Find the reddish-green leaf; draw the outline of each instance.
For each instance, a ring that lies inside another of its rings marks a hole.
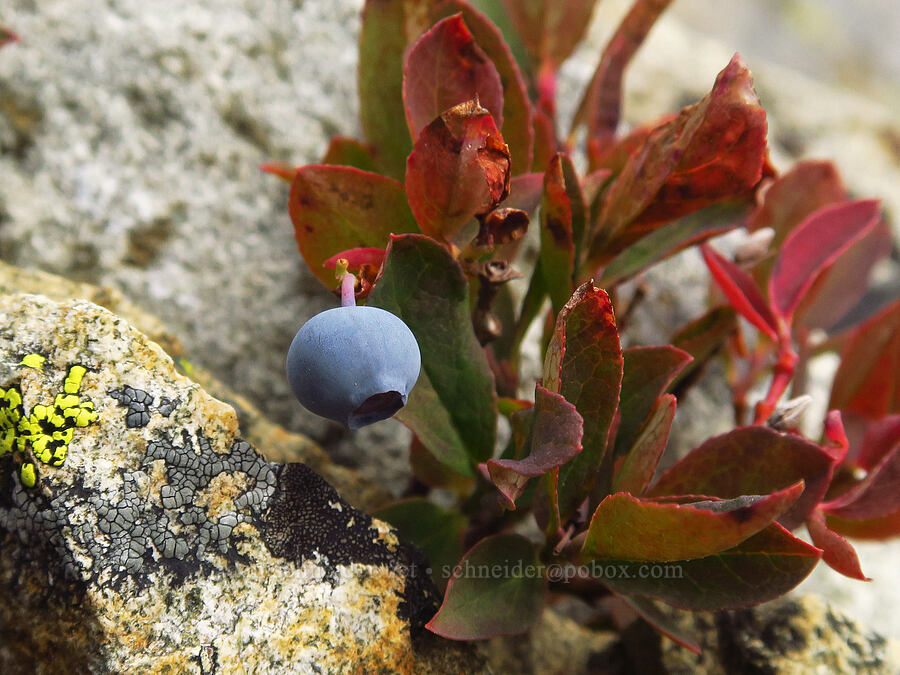
[[[623,19],[605,48],[599,64],[586,91],[573,122],[573,127],[585,119],[588,124],[588,149],[592,157],[602,152],[614,136],[620,119],[624,72],[636,52],[659,17],[670,4],[671,0],[637,0]]]
[[[408,206],[402,185],[392,179],[376,174],[345,166],[309,165],[297,170],[292,183],[289,201],[289,210],[300,252],[312,272],[329,287],[334,286],[334,274],[323,267],[323,262],[336,253],[354,248],[367,247],[383,248],[387,243],[390,233],[416,232],[418,228]]]
[[[391,239],[381,276],[369,297],[369,304],[391,311],[405,321],[416,337],[422,354],[422,371],[405,407],[397,414],[397,418],[412,429],[437,458],[463,475],[472,475],[470,462],[484,462],[493,454],[496,429],[496,398],[491,373],[483,350],[475,337],[469,317],[470,311],[467,281],[459,265],[445,248],[429,238],[421,235],[405,235]]]
[[[581,553],[589,559],[664,562],[706,557],[732,548],[769,525],[797,500],[803,490],[802,482],[768,496],[743,496],[735,499],[691,504],[664,504],[641,500],[626,493],[618,493],[605,497],[594,512]]]
[[[644,422],[657,400],[666,390],[673,379],[691,360],[691,356],[685,352],[670,345],[646,347],[632,347],[623,351],[624,369],[618,411],[619,418],[615,440],[615,456],[621,456],[633,445],[639,429]]]
[[[832,531],[848,537],[867,540],[883,540],[900,535],[900,511],[881,517],[863,520],[855,520],[845,519],[827,514],[826,521],[827,525]]]
[[[856,458],[857,464],[867,471],[871,471],[900,444],[900,415],[893,415],[871,422],[866,425],[865,433]]]
[[[475,42],[460,13],[441,20],[418,39],[407,55],[404,68],[403,93],[407,121],[411,135],[415,140],[424,128],[450,108],[476,98],[492,115],[498,129],[503,127],[503,88],[496,67]]]
[[[630,448],[628,448],[618,464],[612,483],[611,492],[626,492],[636,495],[641,495],[650,483],[665,449],[676,408],[676,400],[673,395],[667,394],[657,399]]]
[[[504,4],[511,19],[535,63],[546,62],[555,68],[565,61],[586,33],[596,0],[570,0],[566,2],[560,2],[556,0],[504,0]]]
[[[709,557],[675,563],[653,564],[623,561],[616,564],[596,563],[603,571],[602,582],[616,592],[651,597],[683,609],[702,611],[747,607],[779,597],[798,585],[813,570],[821,555],[821,551],[793,536],[776,522],[733,548]]]
[[[544,366],[544,385],[552,391],[557,391],[573,404],[584,420],[583,449],[573,460],[560,467],[558,478],[559,511],[563,520],[571,515],[585,498],[596,481],[606,450],[609,430],[616,408],[621,385],[623,362],[612,306],[605,291],[596,288],[589,282],[580,286],[558,316]]]
[[[868,474],[864,480],[846,493],[834,500],[823,505],[823,509],[826,514],[852,520],[864,520],[886,516],[900,511],[900,435],[893,444],[893,448]]]
[[[607,288],[622,282],[640,272],[688,247],[699,243],[735,228],[740,222],[741,215],[746,212],[746,206],[742,203],[729,202],[724,204],[715,204],[683,217],[654,231],[621,251],[603,270],[599,284],[603,287]]]
[[[498,72],[503,89],[502,134],[510,149],[513,176],[527,173],[531,168],[533,140],[532,119],[532,111],[524,81],[517,64],[499,29],[483,14],[463,0],[445,0],[432,9],[432,17],[436,19],[456,13],[460,13],[478,45],[492,61]]]
[[[823,550],[823,560],[831,567],[842,574],[851,578],[866,581],[870,580],[862,571],[856,551],[848,541],[827,527],[823,513],[816,508],[807,521],[807,527],[811,538],[814,545]]]
[[[409,446],[411,470],[416,479],[429,487],[447,489],[459,494],[466,494],[471,490],[472,478],[452,469],[446,464],[438,460],[419,438],[414,433]]]
[[[545,584],[533,545],[526,538],[513,534],[503,534],[485,538],[471,549],[456,568],[448,584],[443,603],[438,612],[426,625],[427,629],[443,637],[458,640],[483,639],[500,635],[512,635],[527,631],[539,617],[544,604]]]
[[[797,436],[780,433],[767,427],[753,426],[739,428],[725,434],[711,438],[677,462],[665,472],[648,493],[654,496],[689,494],[702,494],[728,499],[750,494],[768,494],[804,480],[805,490],[794,506],[779,518],[779,522],[789,528],[794,528],[803,522],[822,499],[830,482],[833,466],[833,457],[819,446]]]
[[[510,162],[508,150],[489,113],[475,101],[469,101],[446,111],[422,131],[407,161],[406,186],[410,206],[423,232],[435,238],[465,244],[476,236],[478,227],[473,216],[487,213],[508,195],[510,183]]]
[[[735,264],[719,254],[710,246],[703,244],[700,250],[715,281],[738,313],[774,341],[778,340],[778,323],[776,318],[752,277]]]
[[[468,520],[459,513],[442,508],[425,498],[412,498],[396,502],[375,512],[374,516],[385,521],[398,530],[402,538],[416,545],[426,556],[431,566],[432,576],[441,591],[445,588],[449,576],[440,573],[446,569],[450,569],[459,562],[463,554],[462,539]]]
[[[700,646],[693,637],[685,632],[669,614],[659,608],[656,602],[646,597],[616,594],[626,603],[642,618],[657,630],[680,645],[697,654],[701,653]]]
[[[568,192],[562,164],[564,156],[557,154],[551,161],[544,177],[540,219],[541,227],[541,248],[538,266],[544,279],[544,285],[550,296],[554,313],[558,314],[571,296],[575,257],[575,246],[573,236],[573,211]]]
[[[681,328],[671,339],[671,344],[691,355],[693,359],[682,371],[675,376],[669,387],[671,391],[683,392],[697,376],[702,368],[721,348],[729,336],[733,335],[737,329],[737,316],[733,308],[725,305],[715,308]]]
[[[366,139],[375,149],[375,161],[381,172],[402,181],[406,158],[412,147],[407,126],[403,101],[403,58],[407,43],[405,0],[366,0],[362,13],[359,43],[359,59],[358,82],[361,126]]]
[[[580,452],[583,429],[582,419],[574,407],[559,394],[551,392],[538,384],[535,389],[534,415],[531,430],[530,453],[524,459],[518,460],[505,459],[489,460],[487,464],[491,479],[506,499],[510,507],[515,509],[515,501],[521,494],[530,479],[543,474],[567,462]]]
[[[8,44],[19,41],[20,37],[10,29],[4,26],[0,25],[0,48]]]
[[[773,307],[789,322],[799,302],[820,273],[834,262],[838,256],[857,240],[877,225],[880,220],[880,204],[876,199],[844,202],[823,207],[811,215],[785,239],[769,280],[769,296]]]
[[[610,188],[599,222],[593,232],[588,255],[589,267],[603,263],[638,239],[668,222],[713,203],[738,197],[748,192],[760,180],[766,156],[766,116],[753,89],[751,74],[736,55],[720,74],[710,94],[693,106],[686,108],[674,119],[660,126],[650,134],[640,152],[634,152]]]
[[[355,139],[342,136],[333,136],[330,141],[328,149],[322,159],[320,164],[351,166],[366,171],[375,171],[376,167],[373,158],[372,148]]]
[[[870,420],[876,420],[891,414],[900,413],[900,301],[896,301],[857,328],[846,342],[841,354],[841,364],[834,379],[829,408],[854,413]]]
[[[794,313],[793,327],[801,326],[807,330],[818,328],[828,330],[834,327],[848,312],[859,304],[869,287],[870,276],[878,261],[890,255],[893,239],[888,221],[883,220],[856,241],[839,256],[832,266],[820,274],[801,300]]]

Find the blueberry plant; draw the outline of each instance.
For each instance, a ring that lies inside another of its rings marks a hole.
[[[736,55],[720,72],[707,96],[680,111],[624,134],[620,124],[624,71],[669,0],[637,0],[613,34],[565,135],[558,136],[556,74],[588,26],[595,0],[367,0],[363,11],[359,49],[359,94],[363,141],[335,136],[319,165],[263,167],[291,182],[289,209],[301,255],[313,273],[331,288],[339,259],[354,272],[356,299],[403,319],[421,350],[421,375],[395,416],[415,433],[410,448],[412,477],[408,496],[379,513],[428,554],[444,602],[426,628],[450,639],[475,639],[527,631],[548,601],[570,592],[622,616],[640,617],[692,650],[697,644],[673,628],[658,602],[694,611],[746,607],[778,597],[801,582],[821,559],[843,575],[866,579],[847,537],[882,538],[900,534],[900,301],[885,305],[867,318],[857,310],[869,287],[869,271],[893,246],[877,200],[850,198],[831,162],[805,161],[780,174],[768,161],[767,122],[746,64]],[[709,310],[672,334],[670,344],[622,347],[621,324],[641,296],[624,285],[658,262],[690,246],[699,246],[712,278]],[[733,396],[735,429],[706,441],[658,472],[678,403],[712,359],[722,359]],[[795,415],[810,359],[830,349],[842,355],[821,435],[803,437]],[[385,332],[404,341],[402,322],[335,321],[327,343],[353,339],[359,347],[328,366],[336,380],[349,360],[370,358],[405,375],[409,365],[393,351],[365,352],[369,332]],[[533,324],[543,327],[543,373],[536,383],[523,377],[523,343]],[[721,253],[708,240],[737,227],[752,232],[734,256]],[[453,497],[452,509],[429,499],[435,489]],[[334,404],[339,419],[360,403]],[[791,532],[805,526],[812,545]],[[522,279],[524,293],[511,290],[512,279]],[[497,441],[500,419],[510,438]],[[302,401],[305,384],[292,381]]]

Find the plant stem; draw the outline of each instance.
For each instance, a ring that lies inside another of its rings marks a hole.
[[[341,307],[351,307],[356,305],[355,296],[355,285],[356,279],[354,275],[348,272],[346,272],[341,280]]]

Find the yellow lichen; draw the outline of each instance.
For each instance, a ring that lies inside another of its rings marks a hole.
[[[28,458],[29,453],[44,464],[59,467],[65,462],[69,444],[74,437],[74,429],[87,427],[98,418],[92,401],[82,398],[79,393],[86,370],[82,365],[74,365],[69,368],[63,386],[63,391],[56,395],[52,404],[36,404],[28,414],[24,409],[21,392],[15,385],[5,389],[0,386],[0,457],[11,452],[19,465],[20,479],[24,487],[33,487],[37,480],[35,466]],[[42,370],[46,358],[38,354],[27,354],[20,363],[26,367]]]

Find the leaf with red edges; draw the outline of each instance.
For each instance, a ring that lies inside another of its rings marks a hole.
[[[423,129],[448,110],[462,103],[476,99],[492,115],[498,129],[503,127],[503,88],[496,67],[475,42],[460,13],[441,20],[417,40],[406,57],[404,69],[403,96],[410,133],[415,140]]]
[[[729,306],[719,306],[687,324],[676,332],[671,339],[671,345],[690,354],[694,358],[675,377],[668,387],[679,396],[698,378],[702,368],[716,355],[730,336],[734,335],[738,328],[736,312]]]
[[[403,60],[408,38],[406,0],[366,0],[362,13],[359,42],[358,81],[361,126],[366,140],[374,149],[374,159],[380,171],[393,178],[402,180],[405,168],[405,160],[412,146],[408,131],[403,100]]]
[[[754,90],[750,72],[736,55],[726,68],[719,74],[711,92],[698,103],[685,109],[674,119],[656,128],[649,136],[641,149],[630,156],[624,168],[609,189],[604,207],[590,241],[588,257],[589,268],[605,262],[635,241],[668,222],[716,202],[745,195],[761,178],[766,158],[766,117]]]
[[[539,384],[535,388],[534,416],[531,431],[530,453],[524,459],[518,460],[505,459],[489,460],[487,464],[491,479],[506,499],[510,508],[515,508],[515,502],[531,478],[541,475],[569,461],[580,452],[583,429],[583,422],[575,407],[560,395],[549,391]]]
[[[658,398],[631,445],[617,464],[611,487],[611,492],[626,492],[636,495],[641,495],[650,483],[665,449],[676,408],[676,400],[673,395],[668,394]]]
[[[642,500],[625,493],[612,494],[602,500],[593,514],[581,554],[589,559],[664,562],[702,558],[733,548],[772,523],[794,503],[804,490],[801,482],[768,496],[745,496],[725,501],[713,501],[690,504],[663,504]]]
[[[463,0],[444,0],[432,9],[432,18],[437,19],[456,13],[460,13],[478,45],[490,59],[498,71],[503,91],[502,134],[510,149],[513,176],[527,173],[531,169],[533,141],[532,109],[523,77],[516,62],[499,29],[483,14]]]
[[[752,277],[735,264],[722,256],[707,244],[703,244],[700,248],[704,259],[715,281],[737,312],[766,335],[775,343],[778,339],[778,322],[769,305],[756,285]]]
[[[275,176],[290,184],[293,180],[298,169],[294,165],[282,162],[273,162],[260,165],[260,170]]]
[[[568,301],[572,291],[575,256],[575,245],[573,235],[573,206],[567,190],[567,184],[563,169],[563,156],[557,153],[551,161],[544,176],[540,217],[541,231],[541,245],[538,266],[544,280],[544,285],[550,296],[554,313],[558,313]]]
[[[860,200],[832,204],[821,208],[812,214],[785,239],[769,280],[769,295],[773,308],[789,322],[799,302],[820,273],[832,264],[843,251],[880,222],[880,203],[876,200]]]
[[[583,449],[573,460],[560,467],[558,489],[559,509],[562,519],[568,518],[586,497],[597,479],[597,474],[606,453],[609,430],[616,408],[621,385],[623,362],[612,306],[606,293],[587,282],[578,288],[558,316],[544,366],[544,385],[552,391],[557,391],[573,404],[584,420]]]
[[[831,567],[840,573],[851,578],[866,581],[871,580],[862,572],[857,554],[852,545],[844,538],[827,527],[823,513],[818,508],[812,512],[807,522],[807,527],[811,538],[814,545],[823,550],[822,559]]]
[[[354,248],[385,247],[391,233],[410,233],[418,230],[400,183],[380,175],[345,166],[307,165],[297,170],[292,183],[289,200],[289,210],[300,252],[313,274],[329,287],[334,285],[334,274],[323,267],[323,262],[338,252]]]
[[[870,420],[876,420],[891,414],[900,413],[900,299],[887,307],[854,330],[841,352],[841,363],[835,376],[828,409],[841,409],[844,413],[851,412]]]
[[[443,637],[456,640],[483,639],[500,635],[513,635],[527,631],[539,617],[544,604],[545,584],[533,545],[524,537],[514,534],[501,534],[485,538],[467,552],[449,580],[443,602],[437,613],[424,627]]]
[[[805,480],[805,490],[794,506],[779,518],[780,524],[792,529],[803,522],[822,499],[830,483],[833,467],[833,460],[830,454],[817,445],[800,437],[781,433],[767,427],[753,426],[738,428],[725,434],[711,438],[685,456],[664,473],[647,494],[654,496],[689,494],[703,494],[728,499],[748,494],[767,494]]]
[[[624,561],[602,565],[617,571],[612,575],[603,575],[602,582],[618,593],[654,598],[683,609],[702,611],[748,607],[779,597],[798,585],[813,570],[821,555],[822,551],[793,536],[776,522],[733,548],[705,558],[669,563],[658,563],[648,569],[647,563]]]
[[[873,540],[883,540],[900,535],[900,511],[880,517],[863,520],[852,520],[826,514],[826,522],[828,527],[835,532],[854,539]]]
[[[663,346],[633,347],[623,350],[624,371],[618,408],[618,423],[615,440],[615,456],[619,457],[632,447],[639,429],[646,419],[654,405],[673,379],[692,359],[688,353],[670,345]]]
[[[486,214],[508,195],[510,184],[510,165],[509,152],[490,114],[475,101],[469,101],[446,111],[422,131],[407,161],[406,186],[410,207],[423,232],[435,238],[465,244],[477,235],[477,223],[472,219],[478,214]]]

